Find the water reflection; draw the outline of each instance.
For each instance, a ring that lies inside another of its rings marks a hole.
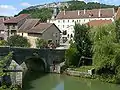
[[[118,85],[106,83],[94,80],[84,79],[83,79],[76,77],[72,77],[64,75],[54,74],[44,74],[32,72],[28,73],[27,73],[24,78],[23,81],[23,90],[120,90],[120,86]]]

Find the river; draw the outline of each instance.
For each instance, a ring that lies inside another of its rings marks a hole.
[[[30,73],[26,73],[25,77],[24,75],[23,84],[23,90],[120,90],[120,85],[113,84],[102,82],[96,80],[84,79],[77,77],[73,77],[64,75],[54,74],[43,74],[35,72],[28,72]]]

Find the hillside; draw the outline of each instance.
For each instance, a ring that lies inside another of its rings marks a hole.
[[[116,11],[118,7],[119,6],[109,5],[103,4],[92,2],[86,3],[83,1],[69,1],[67,2],[55,3],[51,3],[42,5],[32,6],[28,8],[21,11],[18,15],[21,14],[26,13],[27,14],[31,14],[32,18],[37,18],[41,19],[41,22],[46,22],[48,18],[49,20],[52,16],[53,11],[54,7],[58,7],[60,11],[61,10],[79,10],[88,9],[92,9],[107,8],[115,8]]]

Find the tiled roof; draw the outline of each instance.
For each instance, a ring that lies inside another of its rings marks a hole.
[[[28,31],[37,24],[40,20],[38,19],[27,19],[24,24],[20,27],[18,31],[21,32],[27,32]]]
[[[52,23],[39,23],[39,24],[28,31],[28,33],[42,33],[54,24]]]
[[[120,6],[117,11],[115,19],[119,19],[120,17]]]
[[[12,18],[3,22],[6,24],[9,23],[17,23],[22,20],[28,17],[29,16],[31,15],[28,14],[20,14],[19,16]]]
[[[37,19],[27,19],[23,25],[22,25],[18,31],[19,32],[21,32],[26,33],[24,32],[29,33],[42,33],[46,30],[53,25],[55,24],[51,23],[42,23],[38,22],[41,20]]]
[[[62,11],[57,15],[56,19],[72,19],[85,18],[99,18],[99,17],[103,18],[107,17],[105,18],[109,17],[107,18],[115,16],[114,15],[114,8],[108,8],[106,9],[96,9],[88,10],[84,10],[70,11]]]
[[[112,20],[94,20],[87,23],[89,26],[99,26],[107,24],[111,24],[112,22]]]

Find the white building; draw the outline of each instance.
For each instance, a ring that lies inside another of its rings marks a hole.
[[[68,41],[72,39],[74,35],[74,27],[75,23],[81,24],[85,24],[89,22],[89,21],[96,20],[110,20],[114,21],[114,17],[115,13],[114,8],[108,8],[104,9],[100,9],[84,10],[68,11],[63,11],[59,12],[57,16],[53,18],[53,16],[51,20],[48,20],[48,22],[53,23],[61,30],[62,34],[62,40],[63,44],[66,40]]]

